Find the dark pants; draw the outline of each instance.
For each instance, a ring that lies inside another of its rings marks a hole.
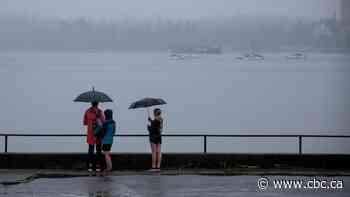
[[[90,164],[91,165],[96,169],[97,168],[101,168],[102,166],[101,167],[103,157],[102,156],[102,146],[101,144],[97,144],[95,145],[89,145],[88,154],[88,168]],[[95,152],[95,146],[96,148],[96,154],[94,154]]]

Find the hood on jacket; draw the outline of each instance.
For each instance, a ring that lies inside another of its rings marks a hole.
[[[104,112],[105,117],[106,121],[111,120],[113,120],[113,111],[110,109],[106,109]]]

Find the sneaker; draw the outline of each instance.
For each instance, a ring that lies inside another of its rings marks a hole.
[[[107,168],[102,171],[104,171],[111,172],[112,170],[112,168]]]
[[[149,172],[156,172],[156,168],[152,168],[147,171]]]
[[[89,163],[88,172],[93,172],[93,166],[94,165],[90,164]]]
[[[104,169],[101,174],[103,175],[101,176],[108,176],[112,171],[113,170]]]
[[[97,163],[95,170],[97,172],[101,172],[102,170],[101,171],[101,166],[98,164]]]

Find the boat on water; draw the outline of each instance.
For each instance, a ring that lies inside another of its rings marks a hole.
[[[236,58],[236,59],[241,60],[255,60],[257,61],[266,59],[264,57],[264,56],[255,52],[250,52],[252,53],[247,53],[243,55]]]
[[[200,47],[196,48],[181,48],[171,49],[171,52],[177,54],[222,54],[222,48],[220,47]]]
[[[301,60],[306,60],[306,55],[303,53],[296,53],[286,56],[286,59]]]
[[[186,56],[185,58],[185,55],[181,54],[173,53],[171,54],[170,55],[170,59],[175,60],[185,60]]]

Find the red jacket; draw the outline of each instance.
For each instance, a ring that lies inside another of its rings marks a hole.
[[[87,126],[87,143],[90,145],[94,144],[98,144],[100,143],[100,139],[96,139],[96,138],[94,135],[93,128],[93,124],[97,119],[97,114],[99,114],[99,116],[102,122],[106,121],[105,120],[104,114],[101,109],[99,109],[95,107],[89,107],[91,108],[87,109],[84,115],[83,122],[84,125]]]

